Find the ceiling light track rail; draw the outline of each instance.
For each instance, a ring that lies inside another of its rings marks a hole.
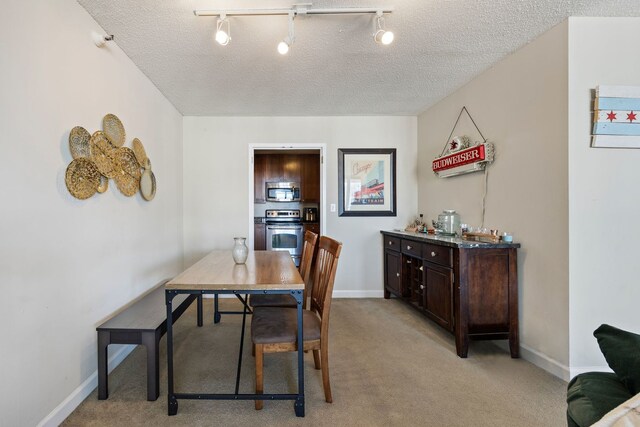
[[[389,7],[385,8],[336,8],[314,9],[294,6],[290,8],[278,8],[222,10],[194,10],[194,15],[203,17],[210,16],[221,17],[222,15],[231,16],[265,16],[274,15],[287,16],[292,12],[297,15],[337,15],[360,14],[389,14],[393,12],[393,8]]]

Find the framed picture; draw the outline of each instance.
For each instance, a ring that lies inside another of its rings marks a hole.
[[[396,174],[395,169],[396,163],[395,159],[396,149],[338,149],[339,205],[339,216],[396,216],[396,189],[395,182]]]

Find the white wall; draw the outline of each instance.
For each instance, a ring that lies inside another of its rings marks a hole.
[[[184,242],[185,262],[188,266],[212,249],[231,248],[235,235],[248,235],[250,219],[248,186],[249,172],[248,145],[260,143],[288,144],[295,143],[327,144],[326,170],[327,204],[337,204],[337,148],[397,148],[397,217],[338,217],[337,212],[326,212],[326,228],[323,233],[342,241],[344,245],[335,283],[335,295],[381,296],[383,275],[380,230],[402,227],[417,213],[416,117],[248,117],[244,118],[206,117],[184,117]]]
[[[419,116],[418,121],[418,144],[419,210],[432,220],[444,209],[455,209],[460,212],[463,222],[477,227],[481,221],[484,174],[478,173],[445,179],[436,177],[431,170],[431,161],[440,154],[462,106],[466,106],[486,138],[496,145],[496,160],[489,168],[485,227],[511,232],[522,247],[518,252],[520,329],[523,356],[561,377],[568,376],[569,349],[568,300],[569,295],[568,256],[567,113],[567,22],[559,25],[503,60]],[[462,120],[456,135],[466,134],[478,139],[470,120]]]
[[[579,372],[597,367],[606,369],[606,364],[592,332],[603,322],[640,334],[637,306],[640,296],[637,271],[640,230],[635,224],[640,216],[640,201],[637,190],[640,179],[640,150],[626,149],[590,149],[590,133],[592,125],[592,91],[598,85],[627,85],[640,86],[640,57],[635,50],[629,50],[629,42],[640,40],[640,18],[570,18],[569,23],[569,136],[570,242],[570,309],[571,361],[572,371]]]
[[[2,150],[0,161],[0,311],[4,323],[0,348],[0,426],[33,426],[40,422],[69,396],[80,398],[95,386],[96,354],[96,327],[103,319],[165,277],[175,274],[182,268],[182,117],[114,43],[99,50],[90,39],[91,30],[102,31],[94,20],[74,1],[4,1],[0,18],[0,140]],[[71,158],[68,147],[68,135],[71,128],[80,124],[92,132],[101,128],[101,119],[107,113],[114,113],[122,119],[127,132],[127,147],[134,136],[141,138],[152,162],[158,185],[156,198],[151,202],[144,202],[138,194],[130,199],[120,194],[111,181],[108,192],[83,201],[73,198],[65,188],[64,175]]]

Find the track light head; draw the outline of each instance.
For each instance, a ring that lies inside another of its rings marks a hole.
[[[392,43],[394,39],[394,34],[390,31],[385,29],[383,13],[379,10],[376,15],[376,19],[374,37],[374,41],[379,44],[388,45]]]
[[[289,26],[288,29],[288,35],[278,44],[277,48],[278,52],[282,55],[286,55],[289,51],[291,46],[295,40],[294,27],[294,19],[295,15],[292,10],[288,15],[289,16],[288,21]]]
[[[291,39],[288,36],[280,42],[277,47],[278,53],[282,54],[280,55],[285,55],[289,52],[291,44],[293,43]]]
[[[221,14],[217,21],[215,38],[216,42],[223,46],[225,46],[229,43],[231,39],[230,34],[230,22],[226,18],[226,14]]]

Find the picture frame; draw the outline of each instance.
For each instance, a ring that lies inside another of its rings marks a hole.
[[[338,149],[338,199],[339,216],[343,217],[350,216],[396,216],[396,148],[387,149]]]

